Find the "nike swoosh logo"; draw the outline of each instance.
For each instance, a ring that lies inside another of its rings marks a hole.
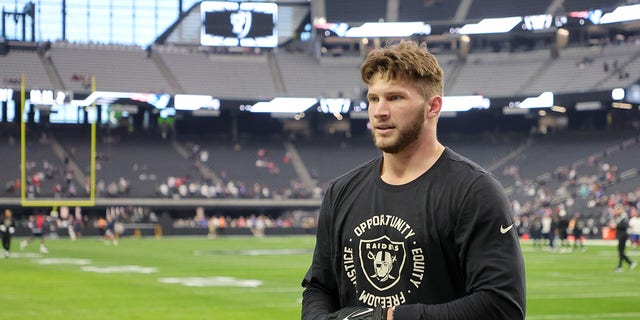
[[[350,314],[342,320],[348,320],[356,317],[362,315],[369,313],[370,313],[374,310],[372,308],[368,308],[368,309],[356,311]]]
[[[501,225],[500,228],[500,232],[503,234],[505,234],[513,228],[513,224],[512,224],[507,227],[506,228]]]

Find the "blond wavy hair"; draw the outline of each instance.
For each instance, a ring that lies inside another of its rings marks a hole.
[[[404,40],[395,44],[388,44],[383,48],[376,49],[370,52],[361,66],[361,77],[365,84],[370,85],[372,79],[375,75],[380,74],[384,80],[398,80],[407,81],[413,84],[418,91],[427,99],[435,95],[442,95],[444,86],[443,79],[443,71],[434,55],[428,51],[426,43],[418,43],[414,41]]]

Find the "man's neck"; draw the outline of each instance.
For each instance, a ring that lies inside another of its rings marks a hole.
[[[400,185],[408,183],[414,180],[429,170],[444,152],[445,147],[436,140],[434,143],[426,145],[416,146],[417,148],[405,150],[399,153],[392,154],[386,153],[383,154],[383,161],[381,169],[381,179],[385,182],[392,185]]]

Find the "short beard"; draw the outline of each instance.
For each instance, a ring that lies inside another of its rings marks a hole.
[[[374,143],[378,149],[386,153],[393,154],[398,153],[402,151],[408,146],[417,140],[421,134],[423,129],[424,121],[424,110],[421,110],[409,125],[409,126],[405,128],[400,130],[398,139],[390,144],[386,145],[380,145],[376,139],[374,130],[372,130],[372,135]]]

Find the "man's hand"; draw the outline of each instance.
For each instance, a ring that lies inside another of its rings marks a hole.
[[[327,320],[387,320],[387,309],[379,307],[374,308],[358,307],[347,307],[335,312],[330,314]]]

